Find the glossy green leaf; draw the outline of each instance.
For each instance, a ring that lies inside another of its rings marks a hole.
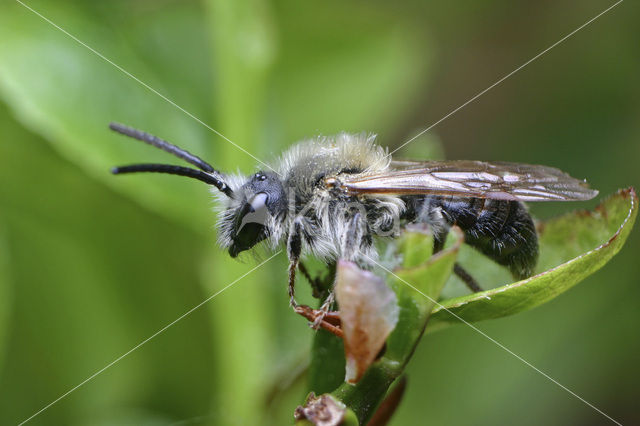
[[[521,281],[466,296],[444,300],[434,309],[428,330],[439,329],[447,325],[461,323],[461,319],[470,322],[503,317],[527,310],[546,302],[566,291],[605,265],[623,246],[635,222],[638,208],[638,199],[632,187],[610,197],[592,211],[577,211],[540,224],[540,264],[537,269],[543,268],[543,272]],[[476,273],[481,278],[481,271]]]

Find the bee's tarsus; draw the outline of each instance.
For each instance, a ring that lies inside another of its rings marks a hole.
[[[319,309],[313,309],[306,305],[300,305],[294,308],[294,311],[308,320],[310,327],[317,330],[321,328],[333,334],[338,337],[343,338],[344,334],[341,325],[339,312],[335,311],[323,311]]]

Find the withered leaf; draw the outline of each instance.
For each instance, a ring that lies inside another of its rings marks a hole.
[[[383,347],[387,338],[397,324],[399,312],[395,293],[386,286],[383,279],[368,271],[362,270],[351,262],[340,260],[337,267],[336,292],[344,338],[344,342],[346,361],[346,381],[350,383],[356,383],[372,363]]]

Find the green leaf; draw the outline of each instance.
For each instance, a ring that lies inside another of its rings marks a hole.
[[[610,197],[592,211],[577,211],[543,223],[539,226],[540,230],[540,264],[538,268],[544,268],[543,272],[524,280],[478,293],[446,300],[434,309],[429,326],[430,331],[439,329],[451,324],[458,324],[462,321],[473,322],[507,316],[533,308],[558,296],[601,268],[622,248],[635,222],[638,208],[638,199],[633,188],[628,188]]]
[[[318,330],[313,340],[311,355],[311,362],[309,370],[309,390],[320,394],[332,391],[344,381],[345,375],[345,368],[344,347],[342,339],[339,338],[325,330]]]

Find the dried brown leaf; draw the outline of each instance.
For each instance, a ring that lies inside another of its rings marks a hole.
[[[386,286],[383,279],[370,272],[359,269],[354,263],[341,260],[337,264],[336,295],[340,311],[341,322],[344,335],[344,342],[346,362],[346,381],[350,383],[356,383],[362,376],[369,366],[373,363],[383,347],[387,338],[397,324],[399,312],[395,293]]]

